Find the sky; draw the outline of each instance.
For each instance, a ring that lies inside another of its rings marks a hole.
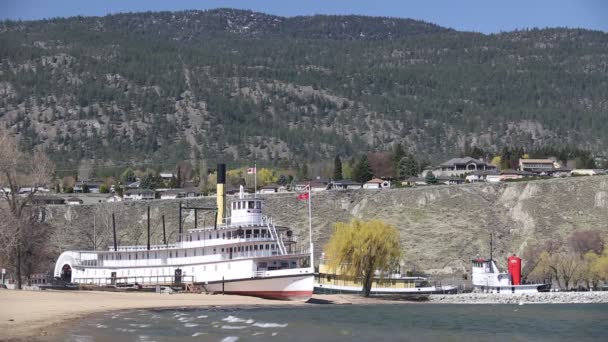
[[[35,0],[0,0],[0,19],[13,19],[30,20],[56,17],[83,16],[100,16],[123,12],[160,11],[170,11],[194,9],[232,8],[247,9],[282,16],[291,16],[321,14],[355,14],[375,16],[385,16],[418,19],[463,31],[474,31],[486,33],[495,33],[514,29],[556,27],[584,28],[608,32],[608,0],[420,0],[416,1],[402,0],[218,0]]]

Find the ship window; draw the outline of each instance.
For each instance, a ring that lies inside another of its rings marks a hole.
[[[256,202],[256,209],[261,209],[261,202]]]
[[[128,257],[130,261],[131,259],[131,255],[129,252]]]
[[[254,250],[258,250],[258,245],[254,245]]]
[[[135,253],[135,258],[137,261],[138,257],[138,253]]]
[[[214,255],[216,252],[216,248],[214,248],[213,251]]]
[[[268,244],[266,244],[265,247],[266,250],[269,250],[270,249]]]
[[[169,253],[169,258],[172,258],[172,252]]]
[[[196,249],[194,249],[194,256],[196,256]]]
[[[221,250],[222,254],[224,252],[224,248],[222,248]]]
[[[254,209],[254,203],[256,202],[252,201],[249,201],[248,204],[248,209]]]
[[[209,239],[212,239],[212,235],[210,233],[209,235]]]
[[[241,202],[238,202],[238,209],[241,209]]]
[[[187,251],[184,251],[184,257],[187,257]]]

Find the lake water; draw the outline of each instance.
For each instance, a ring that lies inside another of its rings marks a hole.
[[[608,304],[586,304],[582,305],[564,304],[499,305],[431,304],[404,304],[400,305],[313,305],[300,307],[223,309],[134,310],[94,315],[77,322],[62,339],[70,341],[244,341],[477,341],[608,341]]]

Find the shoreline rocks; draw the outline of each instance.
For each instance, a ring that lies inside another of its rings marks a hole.
[[[603,303],[608,303],[608,291],[596,291],[592,292],[554,292],[540,293],[518,294],[498,294],[476,293],[468,293],[452,295],[430,295],[428,299],[429,303],[464,304],[580,304]]]

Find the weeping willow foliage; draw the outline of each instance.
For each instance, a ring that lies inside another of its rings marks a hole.
[[[363,287],[362,292],[365,297],[369,296],[375,271],[379,271],[380,278],[397,267],[401,257],[401,250],[398,232],[396,228],[379,220],[364,221],[354,220],[349,223],[339,222],[335,224],[335,231],[330,240],[325,247],[325,255],[329,258],[328,265],[331,271],[339,270],[343,274],[363,280]]]

